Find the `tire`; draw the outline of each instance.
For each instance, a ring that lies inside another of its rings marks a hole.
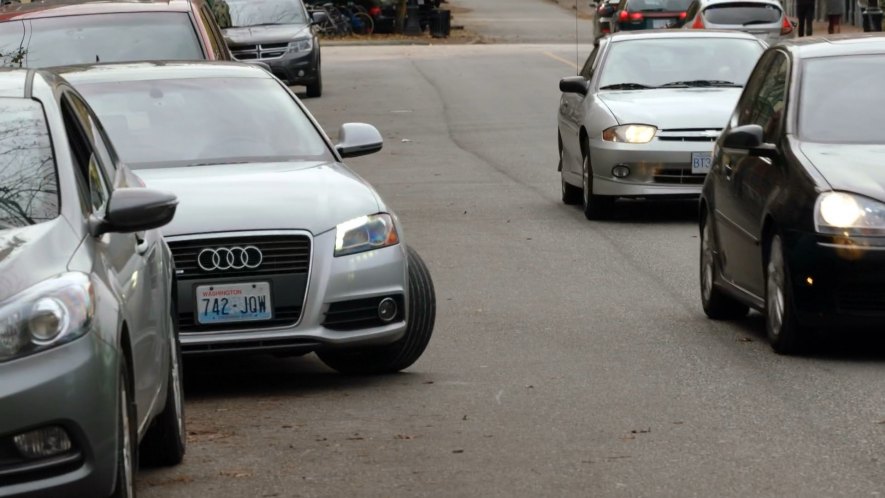
[[[134,399],[130,390],[130,376],[126,359],[121,357],[118,384],[118,401],[117,405],[118,421],[118,437],[117,442],[118,449],[117,470],[114,490],[111,495],[112,498],[133,498],[135,494],[135,473],[138,466],[136,413]]]
[[[715,286],[715,281],[718,276],[714,258],[715,248],[715,240],[712,233],[712,224],[709,220],[709,215],[702,218],[699,265],[701,300],[704,312],[710,319],[721,320],[738,319],[746,316],[749,310],[748,306],[727,295]]]
[[[157,417],[142,441],[140,455],[143,462],[151,466],[173,466],[179,464],[183,459],[186,449],[185,411],[183,397],[183,379],[180,346],[176,338],[174,344],[168,377],[167,392],[164,409]]]
[[[409,367],[421,356],[430,340],[434,326],[436,307],[434,288],[429,271],[421,258],[414,249],[407,246],[409,286],[409,310],[407,327],[404,337],[391,345],[359,351],[321,351],[317,354],[327,366],[343,374],[360,375],[385,374],[394,373]]]
[[[321,65],[318,61],[317,68],[317,74],[316,79],[313,83],[306,85],[306,93],[307,97],[312,98],[316,98],[321,97],[323,91],[322,74],[321,69]]]
[[[359,20],[355,23],[360,27],[354,29],[354,33],[360,35],[369,35],[373,33],[374,27],[374,22],[371,16],[366,13],[360,12],[356,12],[353,17]]]
[[[805,332],[799,324],[795,315],[795,308],[793,304],[793,294],[788,265],[784,257],[782,237],[776,232],[770,240],[765,269],[766,287],[766,330],[771,346],[776,353],[787,355],[800,353],[805,344]]]
[[[576,205],[581,203],[582,195],[581,189],[570,184],[564,179],[563,172],[562,145],[560,139],[559,148],[559,165],[558,170],[560,171],[561,181],[561,198],[563,203],[567,205]]]
[[[593,176],[590,161],[589,151],[585,150],[582,162],[582,175],[583,179],[582,186],[582,198],[584,214],[588,220],[600,220],[609,219],[612,214],[614,203],[614,197],[597,195],[592,193]]]

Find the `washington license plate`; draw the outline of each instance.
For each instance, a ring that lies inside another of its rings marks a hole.
[[[234,322],[268,320],[272,318],[270,283],[266,282],[209,285],[197,286],[196,293],[196,299],[197,319],[200,324],[210,324]]]
[[[691,170],[692,174],[708,174],[711,168],[712,156],[712,152],[693,152],[691,155]]]

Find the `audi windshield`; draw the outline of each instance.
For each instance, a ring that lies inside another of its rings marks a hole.
[[[144,80],[78,84],[77,88],[86,98],[106,128],[120,157],[133,169],[313,159],[318,160],[333,160],[333,156],[319,132],[286,90],[275,80],[263,78],[200,78],[193,79]]]

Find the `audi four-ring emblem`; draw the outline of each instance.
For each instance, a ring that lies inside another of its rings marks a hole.
[[[259,267],[263,260],[263,255],[260,249],[254,246],[246,246],[244,247],[236,246],[234,247],[206,248],[198,253],[197,262],[199,267],[203,270],[208,272],[218,270],[232,270],[255,269]]]

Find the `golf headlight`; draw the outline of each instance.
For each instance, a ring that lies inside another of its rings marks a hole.
[[[394,245],[399,242],[398,234],[392,217],[388,214],[381,213],[373,215],[356,218],[340,224],[336,226],[335,256],[342,256],[381,248]]]
[[[300,38],[294,40],[288,44],[288,52],[306,52],[312,50],[313,46],[313,42],[312,38],[308,37],[306,38]]]
[[[654,137],[658,128],[648,125],[632,124],[611,127],[603,131],[602,135],[603,141],[638,144],[649,143]]]
[[[818,197],[815,210],[815,228],[820,233],[840,235],[885,235],[885,204],[862,196],[840,192],[825,192]]]
[[[0,303],[0,362],[31,354],[69,342],[85,334],[91,323],[94,312],[94,298],[91,283],[87,275],[80,273],[66,273],[40,283]]]

